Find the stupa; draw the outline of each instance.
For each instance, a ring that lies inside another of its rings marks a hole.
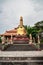
[[[20,18],[20,22],[17,28],[15,28],[11,30],[6,31],[4,34],[0,34],[0,36],[5,37],[7,41],[7,42],[20,43],[28,43],[29,42],[29,38],[27,36],[27,32],[23,24],[23,17],[21,16]]]
[[[13,41],[15,42],[13,43],[28,43],[29,42],[29,38],[27,36],[27,32],[23,24],[23,17],[21,15],[20,19],[20,23],[17,28],[17,32],[16,36],[15,36]]]
[[[17,36],[18,34],[21,35],[26,35],[26,31],[23,24],[23,17],[21,15],[20,20],[20,24],[17,29]]]

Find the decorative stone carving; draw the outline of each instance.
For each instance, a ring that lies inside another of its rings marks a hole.
[[[30,33],[30,37],[29,44],[32,44],[32,35]]]
[[[38,44],[40,44],[40,38],[38,34]]]
[[[3,35],[2,40],[2,44],[4,44],[6,39],[5,38]]]

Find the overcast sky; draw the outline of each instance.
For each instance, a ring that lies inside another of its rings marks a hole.
[[[2,33],[6,31],[7,30],[12,29],[18,26],[19,24],[19,20],[21,15],[23,17],[24,25],[28,25],[32,26],[38,21],[42,21],[43,19],[43,0],[0,0],[0,33]]]

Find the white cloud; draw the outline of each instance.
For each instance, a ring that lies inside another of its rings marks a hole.
[[[2,21],[0,22],[0,27],[2,27],[4,31],[5,29],[10,29],[10,28],[16,27],[19,24],[19,18],[22,15],[24,19],[24,24],[27,24],[27,25],[34,25],[35,22],[39,20],[43,20],[43,11],[42,8],[43,8],[43,6],[41,6],[39,3],[41,3],[36,0],[34,1],[34,0],[5,0],[4,1],[2,0],[0,5],[2,5],[0,6],[0,11],[1,13],[0,13],[0,21]],[[2,23],[3,25],[1,25]],[[43,4],[42,4],[43,5]],[[41,9],[41,10],[40,9]],[[40,10],[40,11],[39,11]]]

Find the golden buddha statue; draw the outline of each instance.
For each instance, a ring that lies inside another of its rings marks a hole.
[[[17,29],[17,36],[18,34],[22,35],[26,35],[26,31],[23,24],[23,17],[21,15],[20,20],[20,24]]]

